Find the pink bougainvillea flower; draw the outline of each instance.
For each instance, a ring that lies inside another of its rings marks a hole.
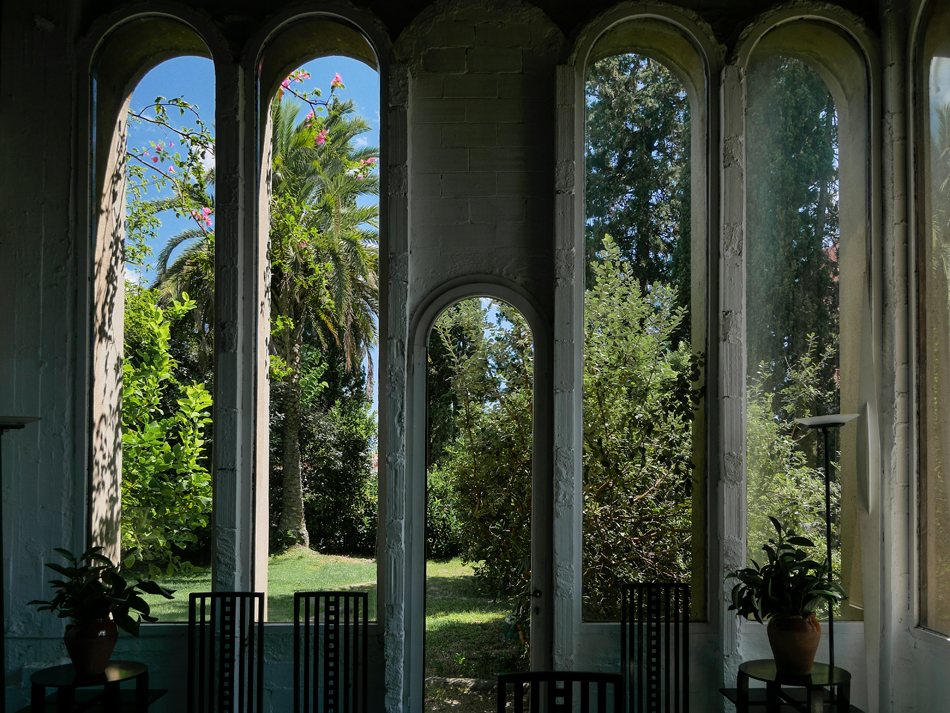
[[[336,73],[334,78],[331,83],[331,88],[342,88],[344,87],[342,79],[339,73]]]
[[[283,89],[288,89],[291,82],[291,78],[289,77],[285,79],[284,79],[281,85]]]
[[[157,163],[159,161],[159,157],[157,156],[154,156],[150,158],[153,163]]]
[[[366,159],[366,163],[370,164],[374,164],[377,163],[378,159],[377,157],[371,157]]]
[[[173,166],[170,166],[168,170],[170,174],[171,173],[175,173],[175,170]]]
[[[322,145],[326,143],[327,130],[323,129],[318,134],[315,139],[317,145]]]

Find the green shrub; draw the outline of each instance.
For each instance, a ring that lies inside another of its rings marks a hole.
[[[451,473],[434,466],[429,469],[427,477],[426,528],[426,559],[449,559],[458,556],[462,550],[462,538],[460,518],[457,511],[458,503]]]

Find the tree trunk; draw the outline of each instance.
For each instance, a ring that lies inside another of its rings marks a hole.
[[[286,386],[283,405],[284,417],[282,436],[283,446],[281,459],[283,496],[279,529],[289,544],[309,547],[309,535],[305,523],[299,437],[300,407],[300,377],[301,355],[300,344],[297,339],[290,347],[287,363],[288,373],[284,380]]]

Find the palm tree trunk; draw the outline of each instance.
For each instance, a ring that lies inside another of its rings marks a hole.
[[[285,384],[283,409],[284,417],[282,438],[283,442],[283,450],[281,459],[282,471],[282,505],[279,529],[287,538],[290,544],[309,547],[309,535],[306,527],[304,511],[299,436],[300,410],[300,373],[301,353],[299,340],[295,340],[290,349],[290,358],[287,363],[288,373],[284,380]]]

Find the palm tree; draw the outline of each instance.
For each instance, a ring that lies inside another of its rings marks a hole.
[[[327,118],[320,122],[308,118],[298,123],[299,106],[275,100],[272,109],[271,223],[270,227],[272,352],[283,387],[283,410],[281,466],[282,502],[278,528],[287,542],[304,546],[310,544],[304,516],[299,439],[301,348],[306,338],[312,337],[325,346],[334,341],[341,346],[348,369],[361,362],[375,342],[378,301],[377,204],[360,205],[360,198],[378,194],[378,180],[371,170],[376,158],[376,148],[355,148],[353,139],[370,128],[362,118],[354,115],[352,102],[340,102],[331,94]]]
[[[339,344],[348,370],[361,363],[375,342],[378,307],[377,203],[362,204],[365,197],[378,195],[378,179],[373,169],[379,151],[371,147],[356,148],[354,138],[370,129],[366,121],[355,115],[352,102],[340,102],[331,92],[325,118],[298,120],[299,106],[276,99],[272,107],[272,144],[269,252],[270,269],[272,377],[281,380],[282,439],[281,468],[282,498],[279,528],[285,542],[306,546],[310,543],[304,517],[299,438],[300,410],[301,347],[308,338],[322,345]],[[213,321],[213,276],[214,234],[198,225],[173,237],[159,255],[159,270],[155,286],[171,297],[186,292],[198,303],[195,328],[206,334]],[[179,255],[169,264],[172,253],[181,247]]]
[[[193,314],[193,337],[197,345],[197,358],[199,371],[203,373],[207,370],[213,351],[214,297],[214,237],[210,216],[195,210],[192,225],[170,238],[157,256],[156,277],[151,287],[158,295],[159,304],[166,304],[186,293],[196,304]],[[192,203],[213,212],[214,198],[209,192],[202,191],[200,195],[192,196]],[[213,168],[205,175],[205,185],[213,185],[214,179]],[[178,205],[168,205],[164,210],[175,209]],[[180,253],[170,262],[172,256],[181,247]]]

